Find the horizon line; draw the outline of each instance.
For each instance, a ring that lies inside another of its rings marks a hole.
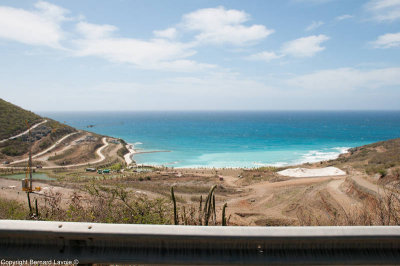
[[[150,109],[146,110],[30,110],[36,112],[61,112],[65,113],[68,112],[72,113],[85,112],[91,113],[100,112],[399,112],[400,109],[247,109],[243,110],[239,109],[203,109],[183,110],[175,109],[177,110],[171,109],[161,110],[153,110]]]

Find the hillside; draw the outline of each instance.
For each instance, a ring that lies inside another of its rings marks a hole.
[[[25,131],[27,127],[26,122],[27,121],[29,125],[32,125],[41,121],[42,121],[42,118],[32,112],[23,109],[0,98],[0,140],[4,139]]]
[[[400,138],[382,141],[350,149],[348,153],[341,155],[338,159],[328,162],[334,165],[352,167],[356,169],[364,171],[367,175],[379,175],[382,177],[393,176],[398,178],[398,174],[400,165]]]
[[[50,146],[64,136],[73,132],[76,132],[76,129],[48,118],[44,118],[32,112],[23,109],[0,98],[0,159],[10,159],[9,157],[21,156],[27,153],[31,144],[34,152],[38,152]],[[19,134],[27,130],[27,123],[32,126],[41,122],[45,122],[31,130],[31,137],[30,139],[27,133],[11,140],[5,140],[11,137]]]
[[[0,99],[1,118],[0,123],[1,136],[0,141],[0,158],[2,167],[21,167],[25,166],[28,158],[30,148],[32,152],[33,165],[45,168],[61,168],[66,166],[71,167],[92,165],[102,163],[112,165],[116,163],[125,163],[124,155],[129,152],[124,141],[109,137],[103,136],[90,132],[79,130],[46,117],[42,117],[5,101]],[[30,128],[30,134],[28,133],[26,122],[27,120]]]

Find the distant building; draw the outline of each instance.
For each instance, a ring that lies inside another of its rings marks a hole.
[[[116,144],[120,144],[120,141],[116,139],[108,139],[108,142],[111,143]]]

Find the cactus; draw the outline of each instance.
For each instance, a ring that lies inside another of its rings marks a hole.
[[[222,226],[226,226],[227,224],[226,218],[225,215],[227,204],[226,202],[223,206],[222,213]]]
[[[37,199],[35,199],[35,206],[36,218],[40,217],[39,216],[38,206]]]
[[[213,199],[212,203],[213,203],[212,207],[213,211],[213,220],[215,226],[216,224],[216,210],[215,199],[215,195],[213,195]]]
[[[215,190],[217,186],[215,184],[210,190],[208,195],[206,199],[204,210],[204,225],[208,226],[208,224],[211,212],[212,198],[214,191]]]
[[[31,193],[27,192],[27,196],[29,211],[29,216],[31,217],[33,213],[32,210],[32,208],[30,198],[30,194]]]
[[[182,220],[184,224],[185,225],[189,224],[187,222],[186,210],[184,205],[183,207],[183,218]]]
[[[174,189],[172,185],[171,190],[171,197],[173,202],[174,210],[174,224],[177,225],[178,225],[178,218],[177,214],[176,201],[174,193]]]
[[[202,225],[202,195],[200,195],[199,211],[199,225]]]

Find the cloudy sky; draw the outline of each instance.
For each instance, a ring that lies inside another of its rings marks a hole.
[[[252,1],[182,0],[128,0],[110,1],[88,0],[29,1],[0,0],[0,97],[32,111],[95,110],[350,110],[400,109],[400,0],[290,0]]]

